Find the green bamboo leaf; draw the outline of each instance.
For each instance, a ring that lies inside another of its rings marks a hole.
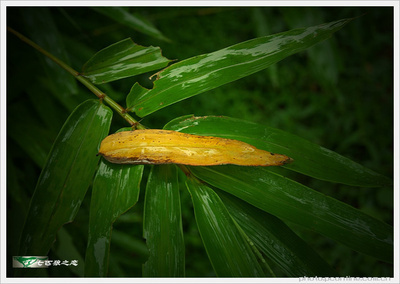
[[[159,47],[152,47],[154,46],[144,47],[136,44],[129,38],[113,44],[101,50],[86,62],[82,69],[81,74],[96,84],[100,84],[144,73],[165,67],[169,62],[171,61],[161,55],[161,51]]]
[[[220,277],[263,277],[264,273],[250,245],[241,229],[232,218],[219,197],[211,188],[192,179],[188,179],[186,184],[192,198],[196,220],[203,243],[215,272]]]
[[[181,209],[178,183],[177,168],[173,165],[161,165],[159,166],[153,166],[151,170],[146,188],[143,227],[143,236],[146,240],[150,255],[148,260],[143,267],[143,277],[185,277],[185,255],[182,224]]]
[[[293,277],[310,276],[334,276],[338,273],[333,269],[305,242],[294,233],[286,224],[276,217],[261,210],[225,192],[218,190],[217,192],[231,215],[258,249],[272,261],[276,263],[284,273],[284,275],[280,275],[275,272],[276,276],[289,276]]]
[[[172,120],[163,128],[192,134],[214,136],[239,140],[251,144],[258,148],[272,152],[286,155],[292,158],[294,162],[283,167],[318,179],[356,186],[362,186],[366,187],[392,185],[392,181],[388,178],[369,169],[347,158],[325,148],[292,134],[273,128],[243,120],[219,116],[196,117],[190,116],[185,116]]]
[[[147,90],[136,83],[127,97],[127,107],[133,111],[139,116],[143,117],[157,110],[182,100],[244,77],[264,69],[273,64],[291,55],[301,51],[329,37],[348,23],[352,19],[345,19],[307,28],[297,29],[269,36],[257,38],[228,47],[215,52],[193,57],[170,66],[159,73],[153,89]],[[142,91],[136,92],[139,87]]]
[[[346,245],[352,249],[390,263],[393,262],[393,227],[386,224],[346,204],[322,194],[298,183],[272,172],[265,168],[258,167],[216,166],[212,167],[190,167],[191,171],[199,178],[214,186],[234,195],[256,207],[280,218],[297,224],[331,238]]]
[[[88,244],[86,252],[85,271],[85,276],[106,276],[108,269],[110,245],[110,241],[112,230],[112,225],[119,216],[135,205],[139,198],[140,186],[144,165],[128,165],[112,164],[102,159],[94,181],[90,211]]]
[[[37,184],[30,205],[21,238],[19,255],[47,255],[58,231],[62,225],[73,220],[79,209],[80,205],[91,182],[99,159],[96,155],[101,141],[108,133],[112,115],[112,111],[97,100],[88,100],[77,107],[68,118],[57,137],[53,145]]]
[[[133,14],[129,12],[125,9],[120,7],[93,7],[94,10],[114,20],[119,23],[145,34],[149,35],[157,39],[160,39],[166,41],[171,41],[163,35],[153,24],[138,15]]]

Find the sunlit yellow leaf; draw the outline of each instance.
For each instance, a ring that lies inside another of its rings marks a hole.
[[[129,164],[169,164],[171,163],[198,166],[205,166],[231,164],[246,166],[278,166],[283,165],[292,161],[292,159],[284,155],[276,154],[266,151],[258,149],[251,145],[237,140],[220,138],[211,136],[203,136],[187,134],[168,130],[137,130],[135,131],[126,131],[113,134],[105,138],[101,144],[99,154],[112,163]]]

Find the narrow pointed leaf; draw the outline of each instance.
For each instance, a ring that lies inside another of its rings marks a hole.
[[[333,269],[305,242],[300,238],[283,222],[278,218],[259,209],[223,191],[217,191],[229,212],[250,239],[260,251],[272,261],[276,263],[285,274],[276,276],[289,276],[293,277],[310,276],[334,276],[338,273]]]
[[[137,15],[133,14],[129,12],[125,9],[121,7],[93,7],[94,10],[114,20],[119,23],[138,31],[153,37],[157,39],[160,39],[165,41],[169,41],[153,24],[144,19]]]
[[[295,161],[283,167],[316,178],[323,180],[357,186],[362,186],[366,187],[392,185],[392,181],[388,178],[369,169],[347,158],[325,148],[292,134],[273,128],[239,119],[212,116],[202,117],[185,116],[171,121],[163,128],[182,132],[200,135],[215,136],[239,140],[250,144],[260,149],[288,156]]]
[[[211,53],[193,57],[172,65],[158,73],[158,78],[154,83],[154,89],[146,90],[138,85],[134,86],[127,98],[127,107],[133,111],[139,116],[143,117],[157,110],[182,100],[244,77],[264,69],[273,64],[293,54],[301,51],[329,37],[348,23],[352,19],[341,20],[307,28],[297,29],[269,36],[256,38]],[[138,87],[144,89],[137,92]]]
[[[151,46],[145,47],[136,44],[129,38],[111,45],[99,51],[90,59],[83,66],[81,74],[96,84],[100,84],[144,73],[165,67],[170,61],[166,58],[162,56],[160,48]]]
[[[215,272],[220,277],[262,277],[264,274],[255,254],[236,223],[235,223],[219,197],[212,189],[189,178],[186,184],[192,198],[196,220],[203,243]]]
[[[147,184],[146,191],[143,226],[143,235],[146,240],[149,251],[149,258],[143,267],[143,277],[183,277],[185,274],[185,256],[180,199],[176,166],[172,165],[160,165],[158,166],[153,166]]]
[[[110,242],[112,231],[112,225],[119,216],[135,205],[139,198],[140,186],[144,165],[115,165],[102,160],[94,180],[90,211],[88,244],[86,252],[85,269],[85,276],[107,276],[108,265],[109,261]]]
[[[40,176],[33,196],[31,201],[21,239],[20,250],[20,255],[47,255],[58,231],[62,225],[73,220],[79,209],[80,205],[91,182],[99,159],[97,155],[100,142],[108,134],[112,116],[112,111],[97,100],[88,100],[77,107],[69,117],[62,128],[55,141]]]
[[[390,263],[393,262],[393,227],[374,218],[346,204],[322,194],[298,183],[260,167],[216,166],[212,167],[190,167],[191,171],[199,178],[210,184],[238,197],[260,209],[280,218],[297,224],[331,238],[346,245],[352,249]]]

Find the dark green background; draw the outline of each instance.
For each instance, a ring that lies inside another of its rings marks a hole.
[[[251,38],[350,17],[357,17],[330,39],[256,74],[165,108],[143,119],[141,123],[152,128],[160,128],[171,119],[185,114],[206,115],[223,115],[240,118],[278,128],[298,135],[319,144],[389,177],[393,177],[393,9],[389,7],[323,8],[318,7],[296,8],[258,7],[128,8],[151,22],[172,42],[160,41],[121,25],[89,8],[16,8],[8,7],[6,24],[33,39],[36,34],[47,33],[49,43],[67,52],[71,66],[78,71],[95,52],[117,41],[130,37],[138,44],[160,46],[165,57],[179,60],[214,51]],[[29,202],[46,156],[62,124],[76,105],[94,95],[74,82],[71,76],[62,70],[66,79],[54,82],[51,71],[45,68],[45,58],[9,33],[7,37],[7,154],[8,229],[7,236],[8,259],[17,254],[18,240]],[[117,238],[111,245],[110,276],[139,276],[146,254],[141,240],[143,191],[138,204],[114,225]],[[356,253],[337,243],[288,224],[342,275],[361,276],[391,276],[394,272],[390,264],[378,263],[371,258]],[[298,175],[292,177],[317,190],[354,206],[389,224],[393,223],[393,188],[357,188],[324,182]],[[182,209],[186,248],[186,276],[214,276],[213,271],[202,246],[195,223],[189,195],[186,190],[182,190]],[[72,237],[73,246],[83,257],[86,248],[88,214],[90,199],[90,190],[74,223],[65,226]],[[143,86],[151,88],[150,74],[118,81],[99,87],[122,105],[132,85],[137,81]],[[127,249],[117,232],[136,235],[139,243]],[[128,125],[115,114],[111,132]],[[74,276],[70,271],[49,269],[50,276]],[[61,246],[68,247],[66,243],[55,243],[54,252]],[[128,262],[133,253],[137,258],[137,263]],[[8,276],[12,276],[12,269],[8,266]],[[43,17],[33,17],[43,12]]]

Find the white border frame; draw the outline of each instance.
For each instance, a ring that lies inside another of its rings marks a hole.
[[[399,209],[400,187],[399,174],[399,137],[400,133],[399,94],[399,58],[399,1],[280,1],[241,1],[1,1],[1,50],[0,115],[0,168],[1,195],[0,212],[1,216],[0,269],[1,274],[0,283],[127,283],[208,283],[212,282],[219,283],[297,283],[301,282],[309,283],[400,283],[399,270],[400,264],[399,253],[400,249],[399,244]],[[354,6],[390,6],[394,8],[394,108],[394,241],[394,277],[387,281],[372,282],[366,279],[360,281],[343,278],[330,280],[325,278],[318,279],[310,278],[306,282],[298,278],[185,278],[111,278],[6,278],[6,271],[6,184],[6,59],[6,9],[11,6],[46,6],[50,7],[61,6],[75,6],[79,7],[90,6],[164,6],[172,7],[177,6],[241,6],[245,7],[258,6],[296,6],[300,7],[311,6],[333,6],[337,7]]]

